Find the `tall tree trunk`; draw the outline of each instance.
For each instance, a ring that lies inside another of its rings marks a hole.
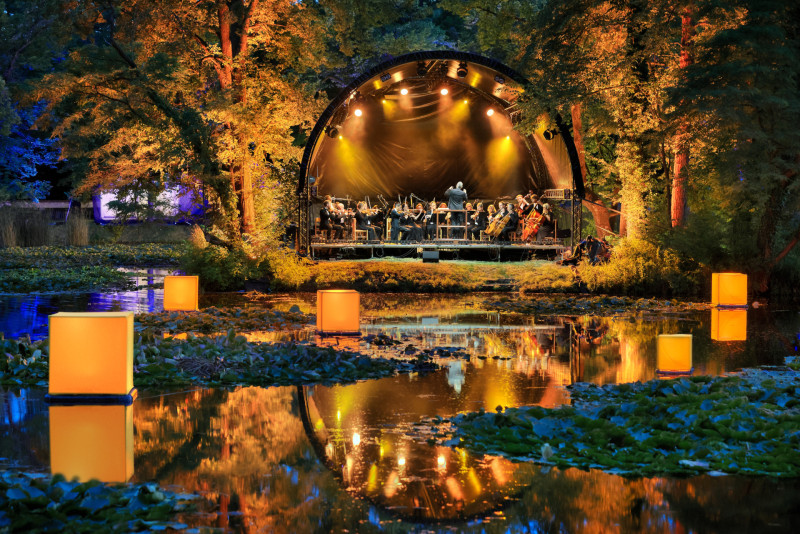
[[[585,193],[585,200],[591,201],[582,203],[592,214],[597,232],[597,236],[602,238],[612,233],[610,223],[610,212],[602,205],[602,201],[595,192],[587,189]],[[582,103],[576,103],[571,106],[571,115],[573,126],[573,135],[575,146],[577,151],[583,180],[585,185],[588,174],[588,170],[586,165],[585,150],[582,134]]]
[[[673,227],[684,226],[686,219],[686,208],[687,204],[686,193],[686,186],[688,177],[689,148],[687,143],[688,131],[686,124],[681,124],[676,135],[676,151],[672,184],[671,207],[671,223]],[[681,48],[679,62],[679,68],[684,69],[691,65],[693,61],[691,53],[691,48],[695,34],[694,24],[692,16],[694,7],[691,2],[683,11],[681,15]]]

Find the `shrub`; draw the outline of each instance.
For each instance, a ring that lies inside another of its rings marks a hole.
[[[553,263],[539,266],[524,273],[519,278],[520,293],[549,292],[571,292],[577,290],[576,277],[574,271],[569,266],[560,266]]]
[[[691,260],[681,258],[671,249],[660,247],[646,241],[631,238],[623,240],[613,249],[611,260],[605,264],[592,266],[586,262],[581,263],[577,269],[580,278],[590,291],[619,294],[641,294],[671,296],[696,296],[700,294],[702,266]]]
[[[36,209],[31,210],[21,210],[17,213],[16,222],[18,245],[28,247],[47,246],[50,241],[50,221],[46,212]]]
[[[252,258],[239,246],[234,245],[229,248],[217,245],[210,244],[203,249],[190,244],[182,259],[182,267],[188,273],[200,276],[200,282],[204,289],[212,291],[224,291],[243,289],[245,280],[259,277],[258,261]]]
[[[66,222],[67,238],[67,244],[71,246],[75,246],[84,247],[89,245],[89,223],[80,210],[76,210],[70,214],[70,215]]]

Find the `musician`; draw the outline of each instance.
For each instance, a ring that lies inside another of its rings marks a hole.
[[[424,234],[426,230],[425,211],[422,204],[418,203],[412,211],[411,216],[412,225],[411,240],[417,242],[422,242]]]
[[[380,208],[377,207],[367,208],[368,221],[375,231],[376,235],[380,237],[377,238],[382,240],[385,235],[385,221],[386,217],[384,211]]]
[[[404,217],[402,211],[402,205],[400,202],[396,202],[389,215],[391,222],[391,226],[390,241],[396,241],[400,238],[405,239],[410,231],[409,227],[401,225],[401,219]]]
[[[428,203],[428,208],[424,215],[425,225],[425,240],[431,240],[435,239],[436,235],[436,206],[435,201]]]
[[[476,207],[476,210],[472,216],[472,220],[469,229],[469,234],[472,240],[480,240],[480,233],[486,229],[488,224],[488,215],[486,211],[484,211],[484,204],[479,202]]]
[[[529,202],[520,194],[518,194],[515,199],[517,204],[516,208],[518,215],[523,220],[530,212],[534,208],[534,204]]]
[[[367,231],[368,236],[368,240],[373,241],[377,240],[376,233],[369,220],[366,211],[367,207],[366,203],[362,201],[357,204],[357,209],[355,213],[356,229]]]
[[[536,195],[532,195],[532,199],[533,209],[534,209],[540,214],[542,214],[544,209],[544,200],[542,197],[541,199]]]
[[[340,224],[335,223],[333,217],[335,217],[332,204],[330,201],[326,201],[323,206],[320,212],[320,229],[333,232],[333,239],[343,239],[344,235],[344,226]]]
[[[517,227],[519,220],[519,216],[512,203],[508,203],[506,207],[506,215],[508,216],[508,220],[505,226],[501,232],[499,236],[499,241],[510,241],[510,235],[516,232]]]
[[[463,187],[463,183],[459,181],[455,188],[451,187],[446,190],[445,196],[448,200],[448,210],[463,210],[465,201],[467,200],[467,192]],[[463,226],[465,221],[463,211],[454,211],[450,219],[450,224],[454,226]],[[455,239],[463,238],[462,228],[455,228],[453,235]]]
[[[551,207],[548,203],[544,203],[543,206],[542,219],[538,230],[536,242],[538,244],[544,243],[545,238],[554,236],[556,221],[554,214],[552,212]]]

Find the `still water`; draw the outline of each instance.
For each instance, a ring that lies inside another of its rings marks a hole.
[[[369,334],[385,334],[413,347],[444,350],[439,371],[331,386],[142,391],[132,407],[47,407],[41,390],[7,390],[1,394],[0,457],[5,465],[105,480],[154,481],[203,494],[211,504],[183,519],[191,525],[223,527],[238,531],[293,532],[333,531],[600,532],[791,532],[800,529],[800,482],[738,477],[713,477],[628,479],[595,471],[547,469],[431,444],[415,425],[422,418],[506,406],[531,405],[555,406],[570,402],[565,385],[578,381],[616,383],[657,378],[656,334],[693,333],[692,373],[717,375],[751,365],[778,364],[797,351],[800,316],[796,311],[748,310],[744,318],[712,317],[710,310],[683,314],[604,317],[576,316],[534,317],[505,313],[485,304],[487,296],[380,296],[363,297],[363,339],[327,338],[323,341],[346,348],[381,353],[371,344]],[[23,327],[36,338],[49,311],[66,304],[77,310],[93,299],[64,298],[37,303]],[[287,310],[293,306],[313,313],[314,295],[284,295],[251,305]],[[266,341],[296,340],[319,342],[311,327],[294,331],[252,333],[250,338]],[[142,309],[142,294],[108,300],[115,309]],[[26,305],[0,296],[0,325],[12,324],[9,311]],[[228,296],[205,300],[205,305],[233,298]]]

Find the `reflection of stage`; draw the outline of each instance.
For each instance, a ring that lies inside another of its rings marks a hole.
[[[371,258],[376,257],[393,256],[414,257],[421,258],[423,250],[439,252],[443,259],[457,259],[469,254],[471,259],[486,259],[494,261],[516,259],[524,260],[533,257],[546,257],[551,258],[565,251],[567,247],[561,243],[543,244],[521,243],[517,242],[499,243],[484,241],[438,241],[421,243],[409,242],[383,242],[343,241],[331,241],[327,242],[312,242],[309,247],[313,258],[342,255],[363,256]]]

